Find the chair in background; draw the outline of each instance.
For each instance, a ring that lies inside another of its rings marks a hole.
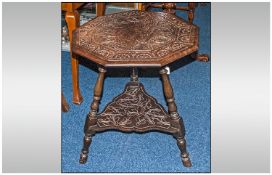
[[[163,12],[167,13],[176,14],[176,10],[180,10],[187,11],[188,15],[188,22],[191,24],[193,24],[195,8],[197,7],[197,3],[193,2],[188,2],[187,4],[189,5],[185,6],[177,6],[176,3],[138,3],[138,10],[148,11],[149,10],[152,8],[159,8],[163,9]],[[190,55],[193,59],[200,61],[206,62],[209,61],[209,58],[207,54],[199,54],[196,52],[195,52]]]
[[[63,112],[68,112],[69,110],[69,106],[66,100],[64,95],[63,94],[62,92],[61,94],[61,108]]]
[[[147,11],[151,8],[159,8],[163,9],[163,12],[175,14],[176,12],[176,10],[180,10],[187,11],[188,15],[188,20],[192,25],[194,18],[194,12],[197,5],[198,4],[194,2],[190,2],[189,1],[188,6],[177,6],[176,3],[138,3],[138,9],[141,10]]]
[[[78,27],[79,27],[80,16],[78,12],[78,9],[86,3],[62,3],[61,6],[62,11],[65,11],[65,18],[67,25],[68,30],[69,32],[70,44],[70,48],[71,50],[72,40],[72,32]],[[72,69],[72,77],[73,97],[73,103],[78,104],[78,105],[82,103],[83,99],[82,95],[80,90],[78,76],[79,78],[78,64],[78,60],[75,55],[70,52]],[[100,16],[104,15],[105,11],[105,3],[96,3],[96,15],[99,16]]]

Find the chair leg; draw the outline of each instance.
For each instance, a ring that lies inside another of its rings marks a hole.
[[[191,57],[196,60],[203,62],[208,62],[209,60],[209,56],[206,54],[199,54],[196,52],[195,52],[191,54]]]
[[[61,108],[63,112],[68,112],[69,108],[69,106],[63,94],[63,93],[60,94],[62,95],[61,102]]]
[[[166,98],[168,107],[168,111],[173,120],[177,121],[175,122],[177,126],[175,127],[179,128],[178,132],[174,134],[174,136],[177,140],[177,143],[181,153],[182,162],[185,167],[190,167],[192,166],[191,163],[188,152],[187,153],[186,146],[186,141],[184,137],[185,135],[185,128],[182,119],[179,115],[177,111],[177,108],[175,103],[173,91],[169,78],[167,74],[167,70],[164,68],[160,70],[160,74],[161,74],[164,92],[164,94]]]
[[[188,2],[188,9],[189,7],[188,15],[188,19],[191,24],[193,24],[194,16],[194,12],[197,5],[198,4],[194,2],[190,2],[189,4]],[[192,54],[191,53],[191,57],[196,60],[203,62],[208,62],[209,60],[209,56],[206,54],[199,54],[196,52]]]
[[[72,33],[79,25],[79,14],[76,9],[72,12],[66,12],[65,18],[66,20],[69,32],[70,46],[70,51],[72,70],[72,75],[73,93],[73,103],[77,104],[81,104],[83,100],[80,90],[79,86],[79,82],[78,77],[79,77],[78,64],[78,59],[77,59],[75,54],[72,53]]]
[[[96,15],[99,16],[104,16],[105,15],[106,5],[105,3],[96,3]]]
[[[138,5],[138,10],[142,10],[141,11],[146,9],[142,8],[144,7],[144,3],[139,2]]]
[[[193,23],[194,17],[194,13],[196,5],[196,3],[194,2],[189,2],[188,5],[189,10],[188,13],[188,20],[192,25]]]
[[[94,90],[94,94],[93,101],[91,105],[91,109],[86,119],[84,130],[85,134],[83,141],[83,147],[81,151],[80,158],[79,162],[82,164],[86,163],[88,156],[89,149],[92,139],[92,137],[95,133],[95,131],[91,128],[96,125],[97,121],[96,115],[98,110],[99,104],[101,98],[103,87],[104,80],[106,71],[104,68],[99,68],[99,73],[96,84]]]

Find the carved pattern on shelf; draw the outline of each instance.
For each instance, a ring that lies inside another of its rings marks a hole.
[[[121,61],[141,61],[145,62],[152,61],[160,61],[163,57],[168,56],[177,52],[187,51],[189,49],[194,47],[193,51],[197,49],[198,41],[198,29],[197,27],[186,22],[180,18],[174,15],[166,13],[158,12],[132,11],[127,11],[98,17],[90,21],[77,29],[74,35],[77,35],[75,43],[75,47],[80,49],[104,61],[112,61],[116,62]]]
[[[167,129],[171,128],[171,118],[161,105],[157,103],[156,99],[150,96],[146,93],[142,84],[140,83],[131,82],[126,85],[125,91],[121,94],[113,99],[113,101],[107,105],[104,111],[98,115],[97,123],[98,127],[102,128],[105,127],[109,127],[114,129],[135,130],[135,131],[139,130],[156,129]]]

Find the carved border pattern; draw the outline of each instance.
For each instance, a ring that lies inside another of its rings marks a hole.
[[[155,12],[131,11],[127,11],[104,16],[98,17],[82,26],[78,30],[78,37],[76,44],[81,48],[93,55],[98,57],[103,60],[108,61],[158,61],[163,57],[176,51],[180,51],[181,52],[195,45],[195,39],[197,37],[197,27],[188,23],[177,17],[171,14]]]

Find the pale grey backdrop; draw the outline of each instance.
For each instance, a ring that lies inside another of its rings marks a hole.
[[[61,93],[61,66],[60,62],[61,58],[61,48],[60,31],[61,27],[60,8],[60,3],[3,3],[2,9],[3,27],[3,91],[3,172],[60,172],[61,166],[61,142],[60,138],[61,134],[61,110],[60,105]]]
[[[3,95],[3,172],[60,172],[60,157],[61,147],[60,138],[61,134],[60,129],[60,84],[61,80],[60,65],[61,54],[60,23],[60,3],[3,3]],[[212,3],[212,107],[212,172],[269,172],[269,33],[269,3]]]
[[[270,158],[269,149],[269,77],[269,51],[270,47],[269,38],[269,21],[269,3],[212,3],[211,33],[212,35],[211,41],[212,45],[211,49],[212,53],[211,80],[212,97],[211,102],[211,121],[212,159],[211,163],[212,172],[269,172],[269,156]]]

